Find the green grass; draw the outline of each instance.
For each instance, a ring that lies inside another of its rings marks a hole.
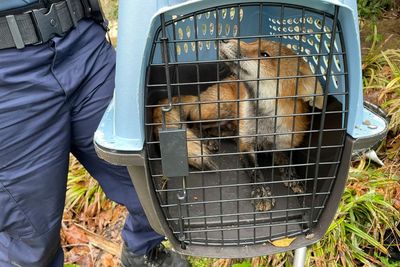
[[[106,197],[97,181],[90,176],[89,174],[80,164],[75,158],[71,156],[70,159],[70,164],[67,183],[67,187],[65,209],[67,211],[71,211],[77,214],[83,212],[93,216],[99,212],[104,206],[106,202]]]
[[[337,266],[353,266],[357,263],[361,263],[369,266],[373,264],[380,266],[387,266],[375,255],[380,255],[386,260],[388,256],[387,245],[385,242],[385,236],[389,230],[399,235],[399,233],[396,227],[400,217],[399,212],[393,207],[392,202],[395,188],[399,186],[399,181],[398,177],[389,177],[384,173],[379,170],[372,167],[366,167],[362,169],[351,168],[347,186],[345,190],[335,219],[329,228],[324,238],[319,242],[313,246],[309,253],[308,262],[310,265],[324,262]]]
[[[389,10],[395,5],[395,1],[393,0],[358,0],[357,2],[358,12],[360,17],[364,19],[371,19],[375,20],[379,18],[382,14],[384,11]]]
[[[390,131],[385,145],[381,149],[383,154],[387,159],[391,160],[393,164],[400,164],[400,88],[400,49],[395,49],[381,50],[385,42],[390,42],[390,39],[385,40],[379,44],[376,35],[376,29],[375,32],[371,47],[365,56],[363,62],[363,81],[365,98],[380,106],[386,111],[390,119],[389,129]]]

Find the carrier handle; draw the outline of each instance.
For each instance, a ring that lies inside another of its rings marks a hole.
[[[165,16],[163,12],[161,15],[160,13],[160,18],[162,31],[162,35],[161,39],[162,43],[162,51],[163,61],[165,68],[166,83],[168,98],[168,106],[164,107],[162,107],[162,112],[167,112],[172,110],[172,98],[171,85],[169,69],[169,63],[168,65],[169,60],[168,39],[166,35],[165,20]],[[164,123],[163,121],[163,125],[164,127]]]

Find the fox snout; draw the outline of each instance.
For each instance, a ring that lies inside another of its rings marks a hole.
[[[238,48],[238,41],[236,40],[222,40],[220,44],[219,55],[221,59],[237,59],[241,57],[241,54]]]

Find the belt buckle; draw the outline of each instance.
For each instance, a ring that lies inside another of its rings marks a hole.
[[[26,12],[31,15],[34,21],[36,28],[36,30],[41,40],[36,44],[41,44],[46,42],[56,35],[61,36],[63,35],[62,27],[55,8],[55,4],[52,4],[49,9],[47,13],[43,13],[47,9],[36,9]]]

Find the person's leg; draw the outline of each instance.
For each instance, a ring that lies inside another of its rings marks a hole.
[[[112,165],[99,158],[95,152],[93,141],[93,134],[97,127],[106,108],[112,97],[112,92],[114,88],[114,69],[111,68],[113,61],[114,53],[107,43],[103,48],[102,57],[99,56],[99,62],[93,66],[93,76],[89,74],[90,80],[86,83],[84,88],[80,88],[79,94],[73,96],[72,128],[71,139],[72,145],[71,149],[73,153],[89,172],[93,177],[97,179],[108,197],[118,203],[125,205],[129,212],[122,233],[124,244],[121,256],[121,262],[124,267],[137,266],[163,266],[186,267],[190,265],[183,257],[175,252],[165,250],[160,244],[164,237],[155,232],[151,227],[144,212],[132,183],[126,167]],[[109,60],[109,66],[101,65],[105,63],[105,59]]]
[[[147,254],[157,255],[156,260],[163,262],[163,266],[188,266],[186,261],[175,253],[162,253],[154,254],[160,243],[164,238],[154,231],[149,224],[138,198],[129,175],[125,167],[120,167],[109,164],[99,158],[95,153],[93,141],[93,135],[113,95],[115,70],[115,52],[109,43],[105,41],[105,32],[100,26],[84,20],[80,25],[79,31],[74,31],[63,39],[55,38],[55,45],[58,56],[53,71],[60,84],[64,89],[68,97],[68,101],[71,106],[71,151],[95,179],[97,179],[108,197],[118,203],[125,205],[129,212],[122,234],[125,244],[121,258],[124,263],[124,254],[129,263],[125,266],[144,266],[151,263],[147,259]]]
[[[54,56],[54,52],[49,43],[45,45],[28,47],[22,51],[13,49],[5,50],[0,50],[0,203],[0,266],[28,266],[32,267],[53,266],[63,266],[63,256],[59,235],[64,204],[70,142],[70,124],[69,107],[65,104],[66,96],[51,72],[51,67]]]
[[[74,110],[72,121],[72,146],[71,150],[75,157],[80,161],[93,177],[98,181],[108,197],[114,201],[127,207],[129,214],[126,220],[122,233],[123,239],[130,250],[137,254],[145,254],[151,249],[160,243],[164,238],[155,232],[151,227],[146,217],[136,193],[126,167],[112,165],[99,158],[94,150],[93,141],[93,135],[112,96],[112,91],[114,87],[114,82],[113,77],[109,79],[96,88],[96,93],[90,94],[89,99],[84,99],[85,105],[79,105],[78,110]],[[107,76],[99,75],[98,78],[108,77]],[[110,73],[110,77],[114,75]]]
[[[116,202],[126,206],[129,214],[122,232],[122,236],[130,251],[139,254],[145,254],[151,249],[160,243],[164,238],[158,234],[151,228],[140,203],[126,168],[110,164],[99,158],[95,152],[93,144],[93,135],[113,95],[114,87],[115,52],[109,43],[105,41],[103,29],[97,25],[84,22],[79,31],[86,33],[81,36],[75,32],[62,39],[56,39],[56,48],[58,55],[54,69],[55,74],[61,85],[66,91],[71,108],[71,151],[95,179],[97,179],[108,197]],[[74,56],[62,57],[67,53]]]

